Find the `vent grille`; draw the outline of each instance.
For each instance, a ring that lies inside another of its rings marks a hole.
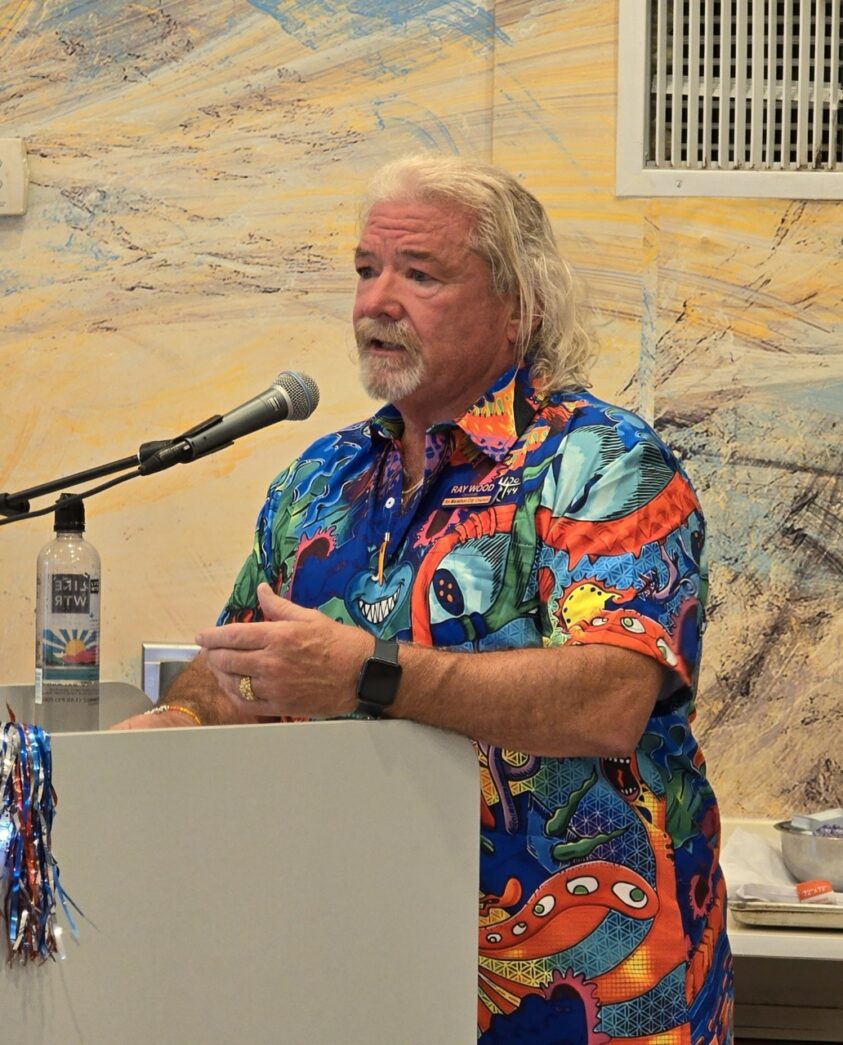
[[[838,171],[843,169],[843,33],[840,0],[651,0],[648,13],[649,115],[645,145],[645,165],[651,169],[777,170],[782,171]]]

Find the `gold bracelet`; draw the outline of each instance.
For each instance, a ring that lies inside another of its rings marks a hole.
[[[143,713],[146,715],[155,715],[162,714],[169,711],[180,712],[192,719],[196,726],[201,726],[202,722],[198,715],[193,710],[181,705],[173,705],[165,704],[154,707]]]

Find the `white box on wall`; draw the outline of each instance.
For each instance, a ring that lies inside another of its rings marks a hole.
[[[29,173],[25,143],[21,138],[0,138],[0,215],[18,216],[26,213],[29,182]]]

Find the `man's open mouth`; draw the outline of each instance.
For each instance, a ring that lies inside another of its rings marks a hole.
[[[379,351],[405,351],[404,346],[399,344],[374,338],[369,340],[369,347],[374,350]]]

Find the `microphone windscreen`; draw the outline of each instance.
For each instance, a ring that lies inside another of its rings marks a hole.
[[[284,371],[280,373],[275,380],[274,384],[286,392],[291,404],[288,420],[302,420],[308,418],[318,406],[320,395],[316,382],[308,375],[297,372]]]

